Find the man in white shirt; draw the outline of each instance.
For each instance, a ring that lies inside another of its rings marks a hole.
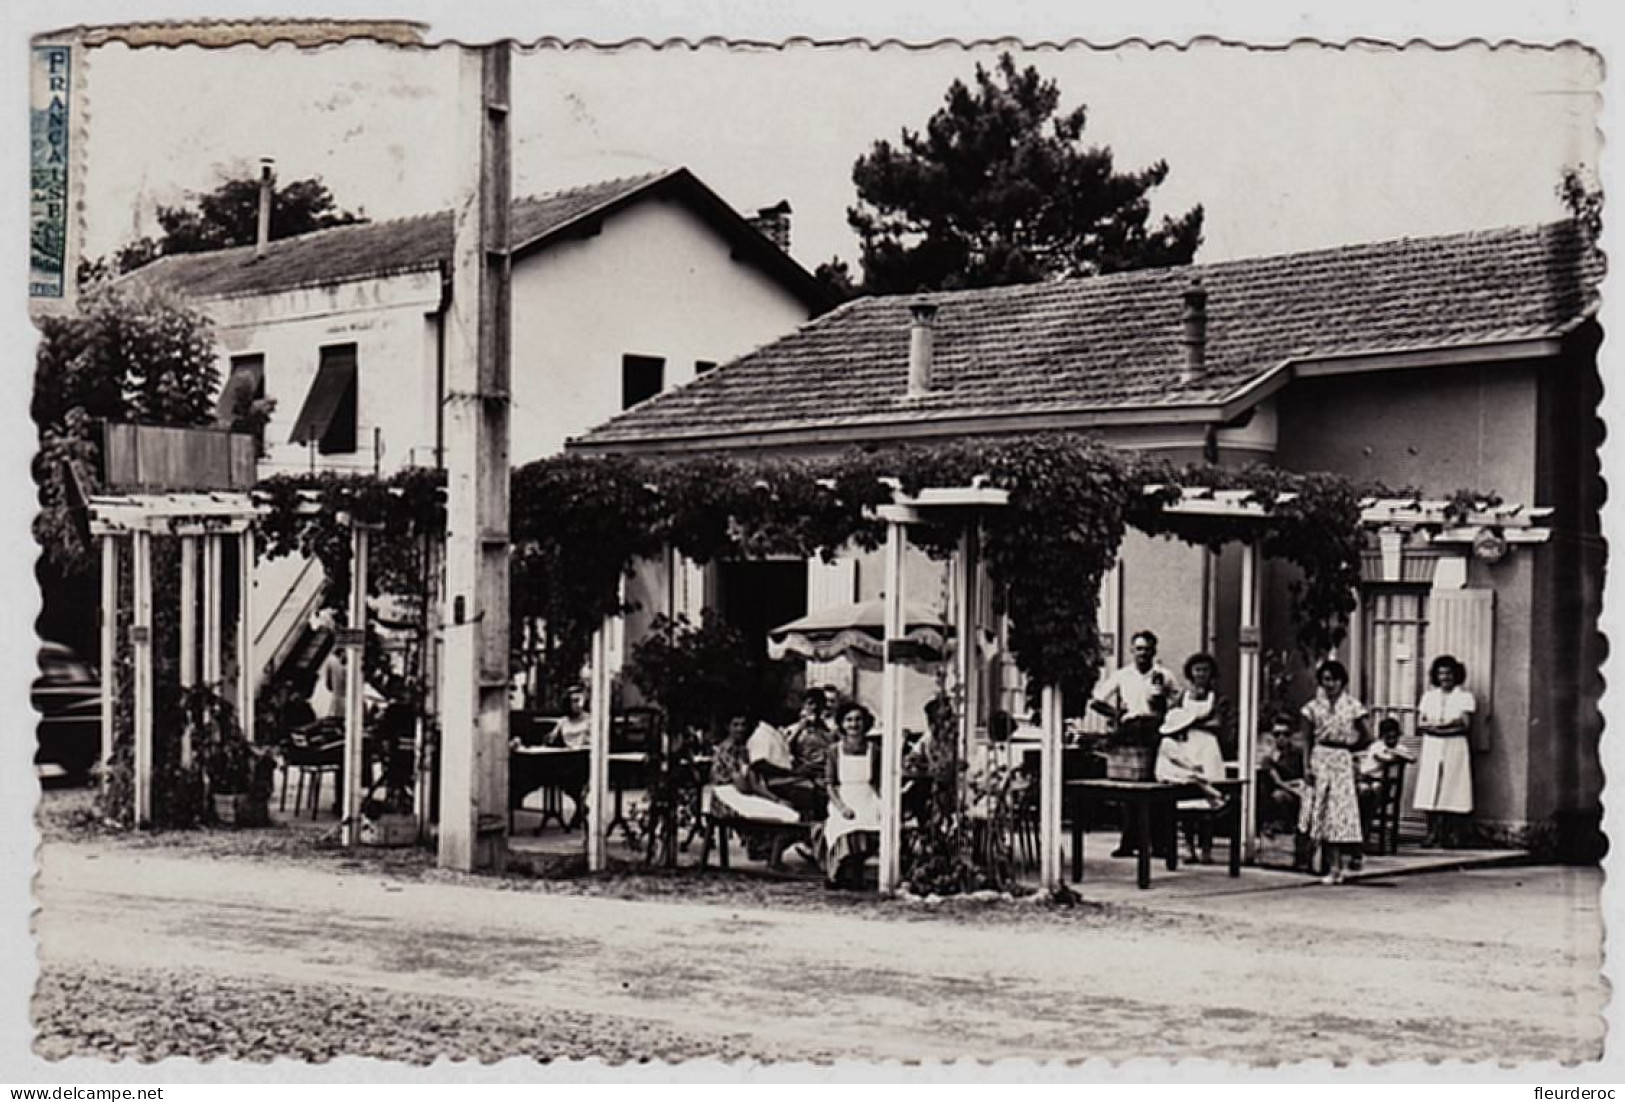
[[[1129,745],[1155,748],[1160,742],[1160,728],[1171,701],[1178,693],[1178,683],[1172,672],[1157,661],[1158,638],[1150,630],[1140,630],[1131,639],[1132,661],[1097,683],[1091,703],[1092,709],[1112,721],[1115,727],[1114,740]],[[1133,855],[1132,833],[1125,824],[1114,858]],[[1162,832],[1158,831],[1153,841],[1154,850],[1162,847]]]
[[[1093,710],[1115,722],[1121,739],[1140,745],[1155,746],[1158,730],[1172,698],[1177,694],[1179,686],[1174,674],[1157,661],[1158,638],[1150,630],[1136,632],[1131,641],[1132,661],[1114,672],[1097,684],[1091,703]]]

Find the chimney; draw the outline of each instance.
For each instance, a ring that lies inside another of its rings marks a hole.
[[[931,389],[934,353],[934,323],[938,308],[934,303],[922,300],[910,304],[912,319],[909,350],[907,394],[908,399],[922,397]]]
[[[1207,337],[1207,293],[1202,284],[1201,277],[1197,275],[1192,277],[1189,285],[1183,294],[1183,332],[1182,341],[1185,351],[1184,363],[1180,375],[1180,383],[1185,384],[1193,383],[1205,373]]]
[[[759,232],[783,252],[788,253],[790,248],[790,218],[792,210],[788,200],[780,200],[776,205],[759,209],[754,216],[748,217],[747,221]]]
[[[273,190],[275,181],[274,160],[270,158],[261,158],[260,165],[259,197],[255,259],[262,258],[266,252],[269,240]]]

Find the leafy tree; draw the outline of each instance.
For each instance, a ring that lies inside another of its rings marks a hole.
[[[198,196],[194,206],[158,206],[157,217],[164,234],[158,239],[145,236],[118,249],[112,256],[81,261],[78,274],[80,288],[92,287],[105,279],[134,270],[164,255],[211,251],[255,243],[257,237],[260,184],[256,178],[226,180],[212,191]],[[289,182],[273,190],[269,234],[272,241],[365,220],[363,214],[340,209],[332,193],[319,178],[313,177]]]
[[[256,240],[259,202],[259,182],[252,178],[227,181],[198,199],[196,208],[159,206],[158,220],[165,233],[159,244],[164,254],[203,252],[250,244]],[[276,240],[364,220],[360,214],[340,210],[327,186],[315,177],[293,181],[274,189],[270,217],[270,238]]]
[[[1594,240],[1601,235],[1603,196],[1587,169],[1582,165],[1565,167],[1557,192],[1571,216],[1587,233]]]
[[[860,237],[864,292],[891,293],[992,286],[1189,263],[1201,242],[1202,206],[1151,226],[1149,193],[1166,179],[1169,166],[1161,160],[1138,172],[1117,173],[1110,147],[1084,147],[1085,107],[1058,115],[1060,89],[1033,68],[1020,69],[1006,52],[991,73],[978,64],[973,88],[956,80],[923,133],[903,129],[899,147],[880,139],[853,166],[859,202],[848,210],[848,221]]]
[[[31,413],[40,433],[35,472],[41,509],[35,524],[35,535],[52,564],[70,574],[93,565],[89,549],[75,520],[76,492],[92,488],[98,453],[97,422],[107,420],[150,424],[199,425],[215,421],[214,395],[220,384],[209,320],[168,293],[150,288],[105,287],[84,297],[73,315],[42,318]]]

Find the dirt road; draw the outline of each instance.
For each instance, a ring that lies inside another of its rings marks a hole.
[[[359,1052],[396,1057],[752,1056],[761,1059],[920,1059],[1201,1057],[1253,1063],[1313,1059],[1593,1060],[1601,1054],[1599,876],[1593,870],[1511,869],[1421,877],[1356,888],[1247,891],[1054,913],[1019,904],[961,921],[892,903],[847,913],[613,898],[277,865],[123,849],[105,842],[48,844],[39,881],[42,996],[36,1007],[42,1054],[304,1056]]]

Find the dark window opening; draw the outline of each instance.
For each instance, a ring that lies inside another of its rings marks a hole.
[[[696,376],[701,376],[715,369],[718,366],[716,361],[699,360],[695,362],[695,370]]]
[[[291,443],[315,443],[320,454],[354,454],[357,450],[358,428],[358,384],[357,345],[346,344],[321,348],[319,369],[290,436]]]
[[[664,372],[665,362],[663,358],[628,354],[622,357],[622,410],[627,409],[660,393],[664,385]]]
[[[248,431],[247,421],[252,411],[253,403],[264,399],[266,395],[264,375],[264,356],[260,354],[245,354],[231,357],[229,373],[223,385],[216,409],[216,422],[219,427],[232,429],[242,425],[241,431]],[[261,435],[262,425],[255,429],[256,435]]]

